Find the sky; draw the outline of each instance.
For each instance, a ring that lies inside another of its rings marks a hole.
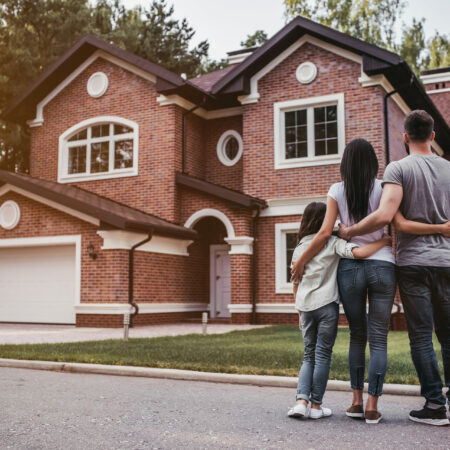
[[[206,39],[210,44],[210,57],[214,59],[225,58],[227,52],[240,48],[240,43],[245,37],[258,29],[263,29],[270,37],[282,28],[285,24],[283,0],[168,0],[168,4],[173,4],[175,8],[174,16],[178,19],[185,17],[197,33],[192,40],[194,44]],[[427,38],[437,30],[442,34],[450,33],[449,19],[450,15],[450,0],[408,0],[408,5],[401,20],[407,24],[411,24],[413,18],[426,18],[425,29]],[[122,0],[127,7],[132,7],[138,4],[147,5],[150,0]],[[396,33],[401,34],[401,23]]]

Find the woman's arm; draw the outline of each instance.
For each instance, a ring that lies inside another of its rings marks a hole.
[[[327,200],[327,205],[326,214],[321,228],[308,247],[298,260],[293,265],[291,271],[291,281],[298,280],[299,282],[302,278],[305,265],[319,252],[328,241],[331,236],[338,214],[338,206],[336,201],[328,195]]]
[[[429,224],[418,222],[413,221],[406,219],[399,210],[394,217],[395,230],[401,232],[407,233],[415,235],[422,235],[441,234],[446,237],[450,237],[450,221],[443,224]]]
[[[352,250],[353,256],[357,259],[363,259],[368,257],[372,255],[378,251],[382,248],[388,246],[392,246],[392,239],[389,235],[385,234],[380,240],[370,243],[360,247],[354,247]]]

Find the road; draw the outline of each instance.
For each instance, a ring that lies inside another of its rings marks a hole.
[[[317,421],[289,419],[285,414],[296,393],[289,389],[139,378],[57,373],[40,371],[0,368],[0,449],[84,449],[254,449],[397,449],[450,449],[450,427],[433,427],[409,422],[406,415],[410,409],[421,405],[422,401],[419,397],[384,396],[381,401],[386,421],[376,426],[346,418],[342,413],[350,400],[349,393],[331,392],[326,393],[326,405],[334,410],[334,417]]]

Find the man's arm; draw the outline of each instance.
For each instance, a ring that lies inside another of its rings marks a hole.
[[[401,185],[390,183],[385,183],[383,189],[382,197],[381,198],[379,208],[361,221],[360,222],[349,227],[340,227],[339,234],[341,238],[348,240],[355,236],[359,236],[373,232],[378,230],[389,224],[393,219],[401,203],[403,195],[403,189]]]
[[[413,221],[406,219],[400,211],[398,211],[395,216],[394,219],[395,230],[398,231],[410,234],[419,235],[443,234],[446,237],[450,237],[450,221],[442,224],[431,224]]]

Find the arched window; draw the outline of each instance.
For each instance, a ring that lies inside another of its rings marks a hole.
[[[138,135],[138,125],[134,122],[117,117],[103,116],[84,121],[67,130],[60,138],[59,153],[59,182],[83,181],[137,175]]]

